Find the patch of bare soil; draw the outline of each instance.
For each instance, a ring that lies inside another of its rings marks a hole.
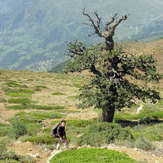
[[[20,156],[27,155],[37,155],[38,159],[37,157],[38,161],[36,162],[41,163],[46,163],[48,158],[50,155],[49,151],[41,150],[41,147],[39,146],[34,145],[29,142],[23,142],[25,143],[18,141],[16,142],[13,143],[15,144],[12,144],[9,146],[8,147],[9,150],[13,150],[17,155],[22,155]]]
[[[163,157],[154,155],[154,154],[149,153],[151,152],[145,152],[136,148],[120,147],[115,147],[110,150],[120,151],[118,152],[124,152],[128,155],[135,160],[139,161],[140,162],[155,163],[163,163]]]

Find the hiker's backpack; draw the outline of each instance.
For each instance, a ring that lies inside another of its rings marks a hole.
[[[61,123],[56,123],[52,128],[51,132],[51,136],[55,137],[56,139],[57,135],[57,129],[60,124]]]

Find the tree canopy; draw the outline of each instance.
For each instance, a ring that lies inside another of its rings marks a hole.
[[[67,47],[68,53],[67,55],[71,57],[71,62],[67,66],[64,72],[80,72],[84,70],[90,70],[90,72],[94,74],[94,77],[90,79],[89,83],[81,88],[81,93],[79,98],[81,99],[80,107],[84,108],[94,106],[95,108],[99,108],[103,109],[101,121],[112,122],[114,117],[115,110],[120,110],[125,107],[130,107],[136,103],[136,99],[140,100],[145,101],[149,98],[154,104],[156,101],[156,99],[160,99],[159,92],[155,90],[152,86],[158,82],[161,76],[156,69],[156,61],[152,55],[142,55],[132,54],[124,51],[122,48],[118,47],[114,48],[114,46],[110,47],[106,45],[106,37],[105,40],[105,44],[95,45],[91,45],[90,47],[86,47],[86,45],[81,42],[76,40],[73,42],[68,42]],[[90,22],[93,24],[93,19],[89,15],[85,13],[85,8],[82,14],[88,17]],[[115,24],[119,24],[121,20],[127,20],[127,15],[118,20]],[[97,20],[97,26],[101,20],[96,11],[95,13]],[[112,18],[110,22],[114,22],[116,14]],[[96,34],[99,36],[98,32],[99,33],[93,25]],[[107,27],[107,29],[113,30],[112,29],[115,25],[111,27]],[[111,23],[106,22],[106,25],[110,25]],[[121,19],[125,17],[126,19]]]

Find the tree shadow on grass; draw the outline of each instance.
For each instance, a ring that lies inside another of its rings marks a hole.
[[[123,127],[129,127],[127,126],[132,127],[139,125],[150,125],[159,123],[163,123],[163,120],[160,120],[156,117],[145,117],[139,120],[140,121],[136,120],[132,120],[134,121],[130,120],[123,120],[119,119],[114,121],[119,124]]]

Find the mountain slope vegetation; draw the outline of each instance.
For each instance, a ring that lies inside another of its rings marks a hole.
[[[0,0],[1,9],[0,10],[0,67],[10,69],[20,69],[45,71],[51,67],[51,65],[56,65],[67,60],[67,59],[63,54],[65,50],[65,41],[70,41],[75,38],[78,38],[88,44],[93,42],[97,42],[101,41],[96,36],[89,38],[86,36],[91,33],[91,28],[82,25],[78,25],[75,23],[86,21],[81,12],[82,8],[85,6],[88,12],[91,13],[96,10],[98,11],[104,22],[112,17],[112,14],[118,13],[119,16],[130,13],[129,19],[119,27],[116,32],[116,41],[122,41],[132,39],[137,40],[147,38],[146,42],[149,39],[161,37],[163,34],[162,23],[163,25],[163,19],[162,10],[163,4],[162,0],[154,1],[144,0],[132,1],[128,0],[122,1],[103,1],[91,0],[86,2],[83,0],[78,1],[74,0],[69,1],[63,0],[62,1],[52,0],[47,1],[45,0]]]

